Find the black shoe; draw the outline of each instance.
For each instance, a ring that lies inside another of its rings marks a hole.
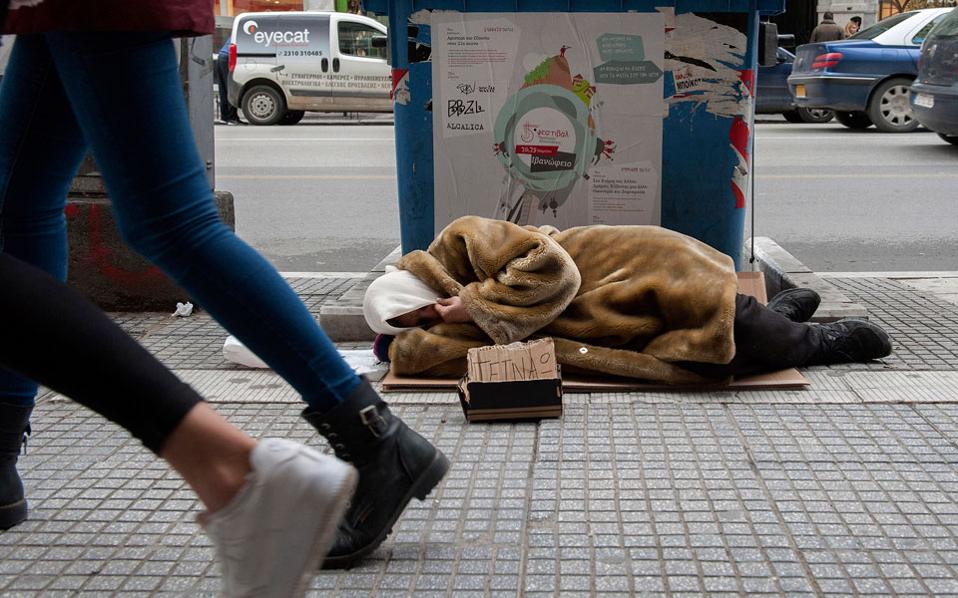
[[[811,319],[821,302],[821,298],[818,293],[811,289],[803,288],[791,288],[778,293],[769,301],[766,307],[786,317],[793,322],[806,322]]]
[[[820,365],[855,362],[863,362],[887,356],[892,352],[891,340],[885,331],[875,324],[863,320],[846,319],[827,324],[814,324],[810,325],[821,333],[820,345],[814,356],[809,361],[808,365]]]
[[[442,479],[450,466],[447,458],[424,438],[406,426],[404,422],[392,413],[367,380],[363,379],[359,387],[335,409],[326,413],[303,411],[303,417],[329,441],[338,457],[353,464],[359,470],[359,483],[349,508],[337,532],[337,538],[323,565],[327,569],[348,567],[377,548],[385,539],[410,500],[414,497],[422,501]]]
[[[24,493],[22,482],[16,469],[16,464],[22,447],[26,442],[26,437],[30,434],[29,417],[33,407],[29,406],[10,405],[0,404],[0,530],[6,530],[22,522],[27,518],[28,506]]]

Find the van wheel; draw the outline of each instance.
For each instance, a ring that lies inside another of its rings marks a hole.
[[[243,95],[242,106],[244,115],[251,124],[267,126],[279,123],[286,112],[286,103],[281,93],[268,85],[259,85],[251,88]]]
[[[303,118],[305,114],[305,111],[297,110],[288,110],[284,115],[279,122],[280,125],[294,125],[300,122]]]

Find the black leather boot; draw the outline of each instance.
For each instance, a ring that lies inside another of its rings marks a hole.
[[[821,299],[818,293],[811,289],[803,288],[791,288],[778,293],[767,303],[767,308],[783,315],[793,322],[806,322],[810,320],[820,304]]]
[[[359,387],[335,409],[326,413],[304,410],[302,415],[332,446],[337,457],[354,465],[359,470],[359,483],[349,508],[339,527],[334,545],[324,562],[323,567],[329,569],[348,567],[377,548],[385,539],[412,497],[423,500],[442,479],[450,466],[447,458],[424,438],[412,430],[399,418],[392,413],[367,380],[363,379]]]
[[[820,333],[819,345],[807,365],[822,365],[855,362],[863,362],[887,356],[892,352],[891,340],[887,333],[878,326],[865,320],[846,319],[826,324],[811,324],[812,328]]]
[[[6,530],[24,521],[27,517],[28,507],[21,480],[16,469],[16,465],[21,449],[26,443],[26,439],[30,432],[29,419],[33,406],[24,406],[0,404],[0,530]]]

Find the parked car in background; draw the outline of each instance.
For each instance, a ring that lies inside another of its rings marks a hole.
[[[914,116],[923,125],[935,132],[944,140],[958,146],[958,9],[952,9],[931,31],[922,45],[919,63],[918,77],[911,86],[911,104]]]
[[[235,18],[231,35],[229,102],[241,109],[249,123],[259,125],[296,124],[306,111],[365,112],[391,112],[391,74],[386,59],[386,27],[374,19],[350,13],[309,11],[295,12],[242,13]]]
[[[776,57],[778,62],[774,65],[760,67],[758,71],[756,99],[756,114],[781,114],[791,123],[825,123],[833,119],[832,111],[822,109],[801,107],[796,106],[787,83],[787,78],[791,73],[795,55],[784,48],[778,47]]]
[[[874,124],[879,130],[887,132],[905,132],[914,130],[919,124],[914,118],[909,100],[909,90],[917,72],[920,46],[931,29],[950,12],[951,8],[913,10],[887,18],[846,40],[833,42],[806,44],[799,47],[788,84],[797,106],[811,108],[823,108],[833,110],[838,121],[849,128],[864,129]]]

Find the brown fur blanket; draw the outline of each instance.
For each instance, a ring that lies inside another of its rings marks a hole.
[[[675,362],[729,363],[735,352],[732,329],[737,281],[732,258],[688,236],[655,226],[585,226],[559,231],[552,227],[522,227],[505,221],[468,216],[457,219],[444,229],[427,250],[408,253],[396,264],[448,296],[460,295],[474,324],[440,324],[427,329],[411,329],[398,335],[389,350],[393,369],[398,375],[461,376],[465,371],[465,354],[470,347],[548,336],[555,338],[557,358],[567,372],[593,372],[670,383],[696,383],[704,380]]]

